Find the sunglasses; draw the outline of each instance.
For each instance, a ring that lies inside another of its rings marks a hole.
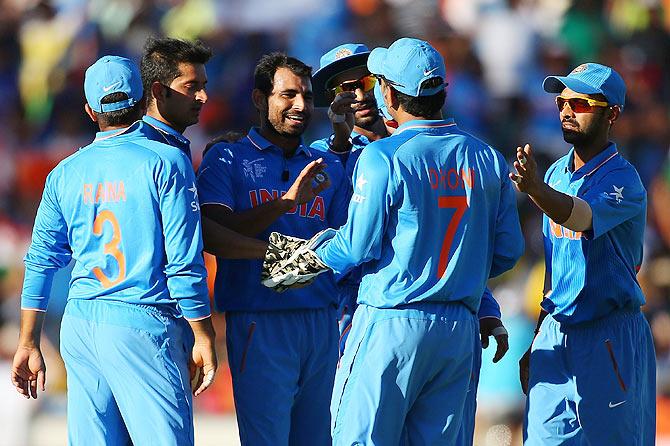
[[[595,108],[600,107],[607,107],[611,105],[606,102],[596,100],[588,98],[565,98],[557,95],[556,99],[556,103],[559,110],[562,111],[566,103],[570,106],[571,110],[576,113],[589,113],[593,112]]]
[[[366,75],[357,80],[347,81],[341,83],[335,87],[330,90],[335,94],[338,94],[344,92],[354,92],[360,88],[363,92],[367,93],[373,89],[376,83],[376,78],[371,75]]]

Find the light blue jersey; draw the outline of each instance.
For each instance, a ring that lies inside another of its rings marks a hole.
[[[345,221],[349,194],[347,190],[349,185],[340,161],[334,155],[313,151],[301,144],[292,158],[285,158],[282,150],[263,138],[253,127],[246,137],[234,143],[218,143],[207,152],[200,167],[198,177],[198,190],[201,205],[212,204],[223,205],[236,212],[242,212],[276,199],[287,191],[304,167],[312,161],[322,157],[328,165],[326,170],[332,185],[308,203],[301,205],[282,216],[256,237],[266,240],[273,231],[292,236],[309,239],[316,233],[327,228],[338,228]],[[337,304],[338,292],[332,273],[320,275],[310,287],[288,290],[280,296],[274,291],[260,284],[262,260],[231,260],[218,258],[215,297],[218,309],[222,311],[254,311],[300,309],[315,309]]]
[[[573,324],[598,319],[618,309],[638,308],[646,302],[635,276],[642,262],[643,237],[646,218],[646,192],[636,171],[618,152],[615,143],[608,147],[575,172],[572,171],[574,149],[553,164],[546,173],[545,182],[558,191],[583,199],[591,206],[593,218],[593,229],[582,233],[574,232],[553,222],[545,214],[543,224],[547,262],[550,267],[553,293],[542,302],[542,307],[558,321]]]
[[[462,302],[474,312],[478,310],[487,279],[498,275],[512,267],[523,252],[524,244],[517,213],[514,192],[507,174],[507,165],[501,154],[457,127],[453,120],[404,122],[392,136],[372,143],[360,154],[353,177],[354,189],[346,225],[341,228],[330,242],[317,249],[317,255],[336,272],[343,273],[362,262],[364,275],[357,302],[379,308],[392,308],[415,302]]]
[[[146,139],[143,135],[143,123],[139,122],[126,129],[98,133],[94,142],[64,160],[49,174],[34,226],[32,242],[25,259],[26,271],[22,296],[22,308],[45,311],[52,279],[56,270],[67,265],[72,257],[75,261],[68,299],[98,299],[153,306],[172,310],[176,316],[180,311],[187,319],[200,319],[210,315],[205,269],[201,253],[200,217],[193,171],[188,158],[172,147]]]
[[[142,119],[147,124],[157,131],[155,133],[151,139],[176,147],[186,154],[189,159],[191,159],[190,141],[181,133],[171,127],[167,124],[157,119],[147,115],[146,115]]]

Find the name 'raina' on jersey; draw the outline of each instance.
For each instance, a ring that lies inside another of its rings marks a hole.
[[[112,202],[126,201],[126,195],[125,186],[123,181],[111,181],[113,182],[96,183],[98,184],[88,183],[83,184],[83,194],[82,198],[84,204],[94,204]]]

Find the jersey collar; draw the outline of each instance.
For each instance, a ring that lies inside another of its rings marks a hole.
[[[129,131],[133,131],[137,129],[141,121],[137,121],[128,127],[119,129],[117,129],[97,132],[95,137],[94,142],[97,142],[105,140],[121,135],[128,133]]]
[[[612,142],[602,151],[586,163],[579,169],[572,174],[573,179],[577,179],[591,175],[613,158],[618,154],[616,144]],[[566,171],[569,172],[574,160],[574,147],[569,151],[568,162],[566,166]]]
[[[453,118],[443,120],[412,120],[404,123],[398,127],[392,136],[398,135],[404,131],[412,129],[417,130],[433,129],[434,128],[455,127],[456,124]]]
[[[260,135],[259,131],[256,127],[252,127],[249,131],[246,137],[249,142],[257,149],[261,151],[267,150],[268,148],[275,147],[272,143]],[[304,144],[301,137],[300,144],[296,150],[295,154],[301,153],[305,154],[307,157],[312,158],[311,152]],[[282,148],[276,147],[279,149],[283,152]]]
[[[190,141],[179,132],[167,124],[149,115],[146,115],[141,119],[145,122],[158,130],[162,133],[168,134],[170,136],[174,138],[181,144],[185,146],[190,146]]]

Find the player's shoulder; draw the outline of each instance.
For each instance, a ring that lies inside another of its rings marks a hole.
[[[321,139],[314,140],[309,146],[309,150],[314,150],[319,152],[330,153],[330,144],[333,138],[333,134],[329,136]]]
[[[642,191],[646,191],[638,171],[629,161],[618,152],[613,157],[600,167],[596,173],[596,177],[601,181],[613,181],[627,184],[629,187],[633,187]]]
[[[232,163],[244,157],[248,157],[251,151],[259,151],[250,144],[249,140],[245,137],[235,141],[222,141],[212,145],[203,157],[203,163],[207,164],[218,160]]]

